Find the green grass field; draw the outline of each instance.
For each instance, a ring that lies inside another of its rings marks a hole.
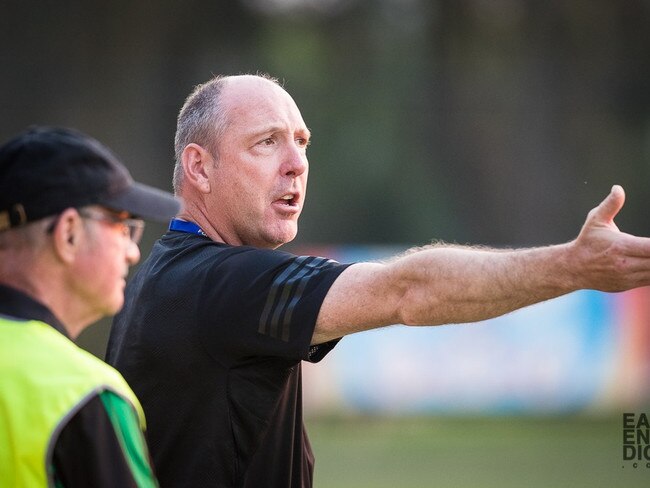
[[[623,461],[622,416],[610,417],[571,416],[567,417],[504,417],[470,418],[455,417],[391,418],[357,417],[351,418],[309,418],[306,422],[316,459],[315,488],[393,488],[428,487],[461,488],[477,487],[492,488],[526,487],[619,488],[650,487],[650,470],[644,462],[634,470],[631,461]]]

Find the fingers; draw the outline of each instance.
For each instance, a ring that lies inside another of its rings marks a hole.
[[[618,247],[620,250],[621,255],[632,257],[648,259],[650,258],[650,238],[633,236],[628,234],[624,234],[619,242]],[[647,267],[650,269],[650,262]]]
[[[610,270],[605,277],[601,280],[600,285],[595,288],[603,291],[614,292],[627,290],[638,287],[650,285],[650,264],[648,258],[631,258],[623,261],[616,270]]]
[[[622,187],[618,185],[614,185],[611,190],[610,194],[591,212],[591,219],[594,219],[602,223],[611,223],[616,215],[617,215],[623,206],[625,201],[625,193]]]

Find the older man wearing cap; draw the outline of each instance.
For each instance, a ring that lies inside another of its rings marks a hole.
[[[156,487],[143,434],[144,416],[138,400],[119,373],[72,342],[84,328],[101,317],[115,313],[122,307],[126,273],[141,258],[137,244],[144,226],[142,218],[163,222],[176,214],[180,204],[171,194],[134,182],[127,170],[107,148],[88,136],[69,129],[37,127],[18,135],[0,148],[0,478],[3,486],[56,487]]]

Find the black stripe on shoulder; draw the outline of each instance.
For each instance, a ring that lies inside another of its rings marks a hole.
[[[336,262],[325,258],[300,256],[296,258],[274,281],[269,292],[265,306],[261,316],[258,331],[261,333],[286,342],[289,340],[289,335],[291,319],[294,309],[299,302],[310,278],[323,270],[335,265]]]

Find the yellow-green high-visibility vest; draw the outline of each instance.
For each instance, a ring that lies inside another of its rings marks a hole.
[[[0,315],[0,485],[10,487],[51,487],[53,475],[51,471],[53,449],[59,433],[73,415],[93,396],[103,391],[109,390],[127,400],[137,413],[141,427],[145,428],[142,408],[135,395],[120,374],[107,364],[80,348],[48,324],[38,321],[25,321]]]

